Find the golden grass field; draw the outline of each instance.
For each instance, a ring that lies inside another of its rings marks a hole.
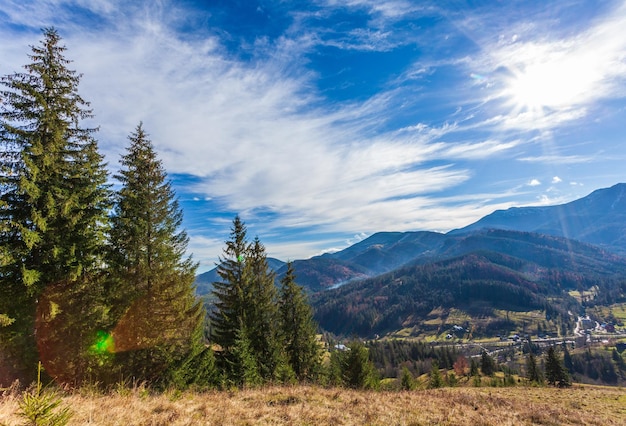
[[[387,391],[360,391],[310,386],[270,387],[256,389],[201,393],[167,393],[152,395],[145,391],[138,390],[104,395],[86,395],[79,392],[62,398],[74,413],[70,425],[342,425],[584,425],[626,425],[626,391],[621,388],[586,386],[578,385],[568,389],[525,387],[495,388],[475,388],[467,387],[397,392]],[[0,398],[0,426],[11,426],[25,423],[17,414],[19,394]]]

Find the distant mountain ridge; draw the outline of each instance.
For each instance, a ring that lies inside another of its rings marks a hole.
[[[593,244],[613,254],[626,255],[626,184],[620,183],[609,188],[599,189],[585,197],[565,204],[552,206],[511,208],[507,210],[499,210],[463,228],[454,230],[446,234],[425,231],[411,232],[379,232],[343,250],[293,262],[298,283],[313,293],[382,274],[404,266],[424,264],[469,253],[475,250],[487,250],[524,258],[524,251],[516,244],[514,254],[505,234],[496,232],[482,233],[487,228],[549,235],[570,238],[563,243],[578,250],[588,250],[577,241]],[[216,269],[199,276],[196,282],[199,294],[205,294],[213,287],[209,284],[217,279]],[[286,269],[285,263],[277,259],[268,259],[270,266],[280,278]],[[536,252],[541,244],[529,242],[534,239],[529,237],[526,247],[527,254]],[[607,252],[604,257],[609,260],[612,256]],[[475,233],[475,237],[465,237]]]
[[[452,235],[488,228],[493,228],[532,232],[544,234],[560,236],[597,245],[611,252],[626,255],[626,183],[619,183],[609,188],[599,189],[585,197],[565,204],[541,207],[517,207],[504,210],[498,210],[474,223],[463,228],[448,232]]]
[[[426,263],[462,254],[451,252],[451,247],[457,248],[454,237],[490,228],[559,236],[596,245],[610,253],[626,256],[626,184],[621,183],[609,188],[596,190],[587,196],[566,204],[553,206],[511,208],[507,210],[499,210],[466,227],[445,234],[427,231],[407,232],[379,232],[341,251],[296,262],[295,269],[299,282],[314,292],[366,277],[372,277],[395,269],[404,265]],[[500,241],[500,247],[494,250],[507,254],[507,245]],[[489,237],[494,245],[498,237],[493,232]],[[333,275],[340,265],[342,271],[339,277]],[[470,245],[471,238],[463,242]],[[332,263],[333,267],[325,268]]]
[[[445,234],[433,232],[379,232],[343,250],[293,262],[297,282],[310,292],[316,318],[323,329],[341,335],[373,336],[399,332],[419,336],[446,333],[447,315],[456,312],[455,320],[467,331],[470,323],[473,333],[490,336],[525,325],[514,312],[545,312],[545,319],[533,320],[534,327],[553,330],[571,327],[573,316],[585,311],[581,294],[587,294],[586,303],[606,305],[626,300],[626,212],[626,183],[595,191],[586,197],[560,206],[515,208],[495,212],[466,227]],[[215,269],[199,276],[196,282],[199,296],[209,293],[217,276]],[[278,280],[286,270],[285,263],[277,259],[267,259]]]

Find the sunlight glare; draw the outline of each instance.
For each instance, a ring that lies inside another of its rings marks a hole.
[[[562,57],[548,61],[538,61],[526,65],[519,71],[515,71],[508,82],[505,95],[519,108],[523,108],[535,112],[541,111],[545,108],[552,109],[566,108],[583,103],[593,96],[592,88],[601,75],[596,68],[596,62],[585,55],[566,58]]]

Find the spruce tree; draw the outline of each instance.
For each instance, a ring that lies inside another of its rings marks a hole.
[[[359,341],[356,340],[349,343],[345,351],[335,351],[331,354],[337,357],[340,368],[341,376],[341,381],[343,385],[354,389],[370,389],[375,388],[379,385],[377,374],[374,366],[369,357],[369,352],[366,346]]]
[[[245,267],[250,271],[247,275],[249,279],[244,291],[246,302],[245,307],[244,324],[249,336],[251,349],[256,356],[260,376],[267,380],[273,380],[277,378],[278,371],[283,368],[287,361],[284,356],[279,324],[278,295],[275,284],[275,275],[268,266],[265,248],[257,236],[251,245]]]
[[[193,352],[202,350],[202,331],[205,310],[196,298],[193,284],[197,265],[185,255],[188,239],[186,232],[179,229],[182,222],[182,213],[165,171],[140,123],[129,137],[130,144],[121,160],[122,168],[115,178],[123,185],[116,196],[115,208],[111,219],[109,264],[112,278],[108,294],[109,301],[114,308],[114,323],[113,336],[119,362],[123,364],[123,372],[129,376],[154,382],[164,380],[168,371]]]
[[[44,346],[56,345],[53,338],[35,330],[46,318],[35,319],[36,311],[49,312],[53,306],[36,306],[40,296],[52,286],[62,301],[77,295],[97,303],[98,286],[94,278],[101,264],[104,228],[106,224],[109,196],[106,171],[93,136],[97,129],[82,127],[82,121],[92,116],[89,105],[78,93],[80,75],[68,68],[70,61],[64,57],[66,51],[56,30],[45,28],[41,45],[31,47],[30,63],[24,67],[26,71],[2,77],[0,120],[0,220],[3,224],[0,234],[0,244],[5,250],[0,266],[0,300],[4,301],[0,309],[16,321],[2,331],[2,344],[7,352],[19,356],[23,368],[33,371],[37,356],[35,338],[48,338]],[[72,312],[66,312],[66,319],[72,323],[57,324],[56,331],[61,327],[66,331],[58,334],[77,339],[71,343],[73,355],[81,356],[88,342],[94,316],[71,316]],[[98,304],[89,304],[96,311],[102,307]]]
[[[471,358],[470,363],[470,376],[474,376],[473,377],[479,376],[479,369],[478,362],[473,358]]]
[[[570,353],[565,342],[564,341],[562,345],[563,351],[563,364],[566,369],[567,369],[568,373],[572,374],[574,371],[573,361]]]
[[[400,386],[402,390],[408,390],[406,391],[414,390],[416,386],[415,380],[412,374],[406,366],[403,366],[402,369],[401,373]]]
[[[317,326],[314,321],[311,307],[307,302],[303,288],[296,284],[294,271],[291,262],[288,262],[286,272],[281,282],[279,308],[281,320],[282,337],[289,363],[299,381],[312,380],[319,371],[321,360],[321,350],[316,337]]]
[[[484,350],[481,355],[480,366],[481,371],[484,375],[489,376],[493,376],[496,370],[496,364],[493,358]]]
[[[532,383],[543,384],[543,375],[540,368],[538,367],[535,355],[532,351],[530,351],[526,361],[526,378]]]
[[[228,366],[241,365],[235,359],[241,351],[242,342],[246,344],[246,349],[250,354],[250,358],[256,360],[257,372],[263,380],[275,380],[281,376],[289,376],[284,372],[287,362],[284,355],[279,326],[278,301],[277,291],[274,283],[275,277],[268,267],[265,249],[257,237],[251,245],[247,239],[245,225],[238,216],[234,219],[230,236],[217,269],[221,281],[213,283],[213,295],[215,299],[215,310],[210,314],[213,342],[220,346],[223,366],[227,367],[231,377],[238,381],[239,373]]]
[[[220,354],[227,358],[234,347],[237,340],[243,319],[245,302],[244,291],[247,291],[249,270],[245,268],[246,258],[249,252],[249,244],[247,240],[247,230],[245,225],[237,215],[233,221],[229,240],[225,242],[226,246],[216,271],[222,280],[213,283],[213,294],[215,301],[215,308],[209,315],[211,323],[211,338],[213,342],[220,346]]]
[[[550,346],[546,354],[545,369],[545,374],[548,384],[560,387],[566,387],[571,386],[570,378],[568,373],[558,355],[554,346]]]
[[[250,337],[246,326],[242,323],[237,331],[237,336],[235,340],[235,344],[232,350],[232,364],[230,367],[231,377],[238,386],[245,387],[253,387],[261,384],[263,379],[259,371],[259,363],[258,352],[253,349]]]
[[[432,365],[431,370],[429,376],[429,383],[428,387],[432,389],[433,388],[439,388],[443,386],[443,380],[440,372],[438,363],[435,359],[432,363]]]

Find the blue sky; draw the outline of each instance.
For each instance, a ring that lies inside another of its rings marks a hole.
[[[340,0],[285,1],[273,0],[165,1],[75,0],[24,1],[0,0],[0,76],[17,71],[28,61],[29,45],[38,44],[43,27],[55,26],[63,38],[74,69],[83,74],[79,93],[93,105],[98,142],[113,172],[131,131],[142,120],[179,195],[194,258],[201,262],[200,272],[213,268],[237,212],[247,224],[251,235],[259,235],[270,256],[293,260],[344,248],[378,231],[434,230],[443,232],[466,225],[495,210],[514,206],[559,204],[584,196],[596,189],[626,181],[626,4],[622,1],[470,1]]]

